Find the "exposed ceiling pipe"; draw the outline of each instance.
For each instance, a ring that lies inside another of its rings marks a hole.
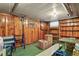
[[[15,13],[13,13],[17,7],[19,3],[15,3],[10,13],[13,14]],[[18,16],[24,18],[26,16],[24,15],[20,16]]]
[[[73,13],[70,7],[70,4],[68,3],[64,3],[64,5],[66,8],[69,14],[67,15],[69,16],[73,16]]]
[[[16,8],[17,7],[19,3],[15,3],[10,13],[13,13]]]

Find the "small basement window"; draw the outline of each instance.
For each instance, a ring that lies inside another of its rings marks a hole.
[[[50,28],[54,27],[58,27],[59,26],[59,22],[57,21],[53,21],[55,22],[50,22]]]

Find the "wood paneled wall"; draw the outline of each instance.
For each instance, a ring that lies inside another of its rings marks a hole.
[[[20,17],[14,15],[11,15],[12,14],[0,13],[0,36],[11,36],[11,35],[15,35],[15,37],[19,36],[19,35],[22,36],[23,33],[24,33],[24,42],[25,42],[25,44],[30,44],[37,41],[37,40],[39,40],[39,39],[44,39],[44,34],[46,34],[48,32],[48,28],[50,27],[48,25],[47,23],[44,23],[44,22],[42,23],[40,21],[39,19],[35,18],[35,19],[33,19],[29,17],[24,18],[23,24],[22,21],[20,20]],[[23,27],[22,24],[25,26]],[[41,25],[42,24],[42,25]],[[43,26],[42,26],[43,25]]]

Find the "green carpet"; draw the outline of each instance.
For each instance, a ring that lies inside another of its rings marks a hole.
[[[16,50],[13,54],[13,56],[34,56],[38,54],[44,50],[40,49],[37,47],[38,43],[33,43],[35,44],[28,45],[27,44],[25,49],[21,48],[23,47],[17,48],[16,49]]]

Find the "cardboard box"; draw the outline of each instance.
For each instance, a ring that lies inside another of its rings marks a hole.
[[[45,38],[47,41],[51,41],[53,37],[51,34],[47,34],[46,33]]]
[[[48,42],[45,40],[39,40],[39,48],[44,49],[46,49],[48,45]]]

